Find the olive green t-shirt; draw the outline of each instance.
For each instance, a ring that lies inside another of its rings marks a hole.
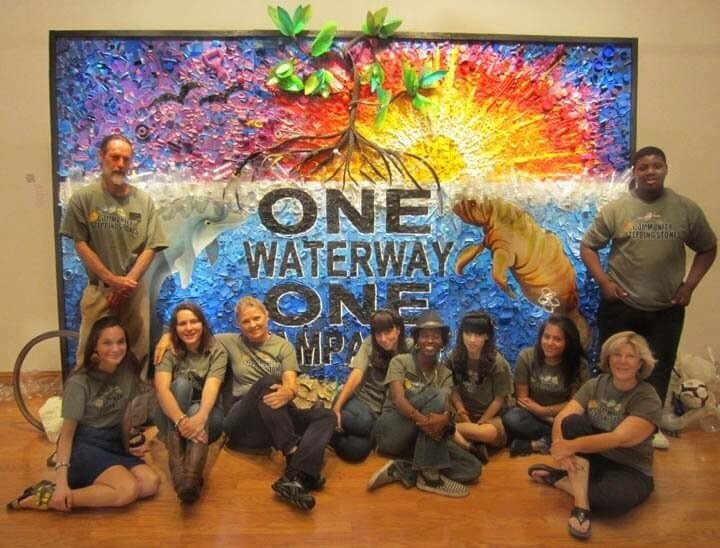
[[[103,188],[101,179],[83,187],[73,193],[69,202],[60,233],[76,241],[84,241],[98,256],[104,265],[116,275],[124,275],[131,269],[140,253],[146,249],[158,251],[167,247],[167,240],[161,228],[153,201],[148,194],[132,186],[129,195],[122,198],[115,197]]]
[[[659,310],[673,306],[671,300],[684,279],[686,264],[685,244],[696,252],[707,252],[715,246],[717,239],[702,210],[693,201],[666,188],[660,198],[653,202],[646,203],[631,193],[609,203],[599,211],[594,221],[583,237],[583,244],[595,250],[602,248],[611,242],[607,274],[609,278],[628,292],[627,304],[641,310]]]
[[[533,363],[535,359],[535,347],[526,347],[520,351],[516,363],[514,378],[515,384],[521,384],[528,385],[529,395],[536,403],[545,406],[550,406],[568,402],[581,385],[589,379],[589,373],[587,361],[583,358],[580,363],[579,376],[569,385],[564,382],[559,365],[553,366],[544,363],[533,369]]]
[[[209,377],[216,378],[223,380],[225,375],[228,358],[227,351],[214,337],[207,351],[202,353],[188,352],[183,358],[173,355],[171,351],[165,353],[161,362],[157,367],[155,371],[170,373],[174,379],[182,375],[189,375],[195,380],[201,389],[205,379]]]
[[[73,419],[93,428],[105,428],[120,425],[127,406],[132,399],[139,394],[139,379],[125,360],[111,375],[96,369],[88,370],[82,369],[70,375],[65,382],[62,403],[62,418]]]
[[[456,389],[460,395],[463,403],[473,420],[477,420],[486,410],[496,397],[502,396],[505,400],[498,416],[503,413],[508,404],[508,398],[512,392],[512,374],[507,360],[498,352],[495,361],[487,375],[481,381],[479,373],[479,360],[468,360],[467,373],[467,379],[458,384]]]
[[[233,373],[233,397],[237,398],[244,396],[255,382],[267,375],[282,377],[285,371],[299,371],[296,353],[292,345],[285,339],[273,334],[266,342],[258,345],[246,343],[239,334],[226,333],[217,335],[216,339],[221,343],[227,352],[229,363]]]
[[[452,373],[445,365],[438,362],[432,372],[426,373],[422,371],[416,361],[416,357],[414,353],[400,354],[392,358],[389,364],[384,384],[388,385],[393,381],[401,381],[408,398],[422,391],[425,387],[432,386],[445,393],[448,398],[453,386]],[[392,398],[387,397],[382,410],[395,408]]]
[[[640,382],[634,389],[627,391],[619,390],[612,384],[612,375],[605,373],[586,382],[575,395],[573,399],[584,408],[594,428],[606,432],[612,431],[628,416],[640,417],[656,425],[660,422],[662,405],[655,389],[648,382]],[[652,434],[646,440],[632,447],[620,447],[601,453],[606,458],[638,470],[647,475],[652,476],[653,449],[652,444]]]
[[[385,380],[387,370],[376,366],[372,363],[372,352],[373,348],[372,335],[365,338],[358,351],[352,359],[350,363],[350,368],[359,370],[363,372],[363,376],[361,384],[354,390],[354,395],[366,404],[374,413],[379,414],[382,410],[383,404],[387,394],[387,387]],[[411,348],[413,344],[412,339],[406,339],[407,348]]]

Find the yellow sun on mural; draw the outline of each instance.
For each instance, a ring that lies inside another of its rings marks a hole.
[[[523,107],[519,100],[528,78],[516,85],[518,92],[502,99],[482,94],[482,75],[455,81],[459,49],[453,47],[447,55],[446,66],[448,73],[436,89],[420,91],[434,103],[421,111],[414,109],[407,98],[396,100],[388,111],[384,125],[379,130],[372,128],[372,118],[362,115],[358,121],[360,132],[373,134],[373,140],[382,147],[419,156],[431,164],[442,184],[463,181],[485,181],[492,182],[534,180],[552,173],[554,166],[561,165],[563,172],[582,172],[583,166],[579,161],[577,148],[563,146],[563,134],[548,132],[548,120],[559,114],[533,111]],[[412,160],[405,163],[410,171],[420,182],[432,182],[431,174],[423,164]]]

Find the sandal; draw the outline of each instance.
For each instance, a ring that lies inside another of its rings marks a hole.
[[[567,471],[549,466],[545,464],[536,464],[529,467],[527,471],[529,476],[537,483],[542,483],[549,486],[554,487],[555,483],[568,475]],[[547,472],[542,476],[534,476],[533,473],[539,471]]]
[[[29,508],[41,510],[48,510],[48,504],[55,490],[55,483],[47,480],[42,480],[36,484],[25,489],[21,495],[8,503],[5,507],[9,510],[20,510],[25,508]],[[35,497],[35,506],[27,507],[20,506],[23,501],[31,497]]]
[[[585,522],[590,523],[591,511],[588,509],[581,508],[576,506],[571,511],[570,518],[575,518],[581,527]],[[588,539],[591,535],[591,529],[590,525],[586,531],[574,528],[568,521],[568,532],[574,537],[580,539]]]
[[[128,442],[128,448],[134,448],[142,446],[146,442],[146,438],[142,432],[138,430],[133,429],[130,434]]]

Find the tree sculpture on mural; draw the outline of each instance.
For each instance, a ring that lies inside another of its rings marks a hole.
[[[375,107],[375,128],[381,127],[392,104],[399,100],[409,101],[415,109],[422,110],[433,103],[422,91],[436,87],[447,72],[428,62],[418,73],[406,60],[402,64],[402,81],[404,88],[393,92],[385,88],[386,70],[377,54],[386,39],[392,36],[402,23],[399,19],[387,21],[388,7],[368,13],[360,34],[340,44],[335,41],[337,26],[335,22],[327,22],[310,42],[301,38],[311,17],[311,5],[297,7],[292,15],[280,6],[267,8],[270,17],[282,35],[293,41],[306,58],[290,58],[280,62],[271,70],[267,85],[298,96],[327,98],[334,94],[349,94],[346,125],[341,129],[323,134],[302,134],[291,136],[266,149],[253,152],[239,164],[235,174],[239,179],[245,168],[250,169],[251,181],[278,163],[289,163],[291,172],[303,178],[357,182],[361,180],[392,183],[397,179],[409,181],[420,188],[423,181],[431,180],[439,184],[437,172],[427,160],[418,155],[381,146],[362,134],[357,125],[358,109],[362,106]],[[373,62],[366,62],[368,50]],[[349,81],[349,90],[341,81]]]

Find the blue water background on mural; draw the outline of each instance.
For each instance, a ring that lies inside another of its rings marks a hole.
[[[301,327],[293,327],[271,321],[271,330],[283,334],[296,345],[304,369],[316,377],[344,380],[350,355],[356,351],[358,340],[368,334],[368,326],[343,306],[340,324],[331,322],[329,316],[331,286],[339,286],[351,293],[359,305],[363,304],[363,286],[371,285],[376,298],[369,303],[370,310],[388,305],[389,286],[411,283],[426,284],[428,288],[410,292],[405,298],[419,299],[417,306],[402,309],[403,316],[411,320],[426,308],[439,310],[454,332],[461,314],[470,310],[485,309],[496,319],[498,345],[504,356],[513,364],[520,349],[535,342],[538,327],[550,312],[526,299],[515,279],[510,275],[507,280],[517,296],[514,300],[500,290],[491,277],[492,257],[488,249],[459,276],[454,270],[457,255],[464,246],[483,240],[483,230],[464,223],[444,204],[441,211],[435,196],[425,202],[432,205],[425,214],[409,219],[407,224],[421,224],[430,226],[430,235],[390,234],[386,232],[386,216],[380,200],[376,198],[375,227],[373,234],[362,234],[346,219],[342,217],[340,234],[327,234],[324,193],[307,191],[318,203],[318,217],[311,229],[298,236],[277,235],[264,226],[253,203],[247,209],[256,210],[237,226],[222,233],[218,236],[219,255],[212,265],[204,252],[195,260],[190,284],[183,289],[178,272],[165,280],[158,295],[156,313],[166,325],[173,307],[185,299],[201,303],[215,332],[237,332],[233,307],[241,296],[254,295],[264,300],[270,291],[279,284],[296,283],[311,290],[321,303],[321,312]],[[585,196],[585,204],[571,210],[547,203],[527,204],[522,208],[547,230],[560,236],[564,252],[575,269],[581,314],[592,323],[599,303],[597,285],[588,276],[579,258],[579,241],[596,211],[596,205]],[[86,279],[82,264],[69,241],[63,238],[66,326],[74,330],[79,326],[78,305]],[[391,264],[382,269],[374,252],[368,262],[373,274],[366,277],[358,265],[353,272],[349,247],[358,242],[380,245],[382,250],[395,249],[396,255],[405,243],[405,253],[398,273],[394,273]],[[279,302],[279,312],[291,316],[308,311],[308,299],[289,292]],[[285,225],[295,224],[300,215],[299,203],[293,200],[279,201],[274,216]],[[277,247],[274,261],[261,263],[254,278],[248,262],[258,262],[258,245],[262,244],[269,251],[274,242]],[[300,263],[288,268],[284,276],[279,276],[288,245],[297,249]],[[327,246],[331,242],[339,242],[339,259],[329,266]],[[318,259],[314,274],[311,255],[305,248],[306,242],[316,242]],[[156,196],[161,213],[174,203]],[[420,259],[411,264],[412,249],[421,250]],[[577,200],[586,186],[578,185],[574,193]],[[440,250],[449,252],[440,260],[433,244]],[[428,272],[423,268],[424,256],[427,260]],[[334,267],[337,272],[330,276],[328,270]],[[608,185],[617,193],[618,185]]]

